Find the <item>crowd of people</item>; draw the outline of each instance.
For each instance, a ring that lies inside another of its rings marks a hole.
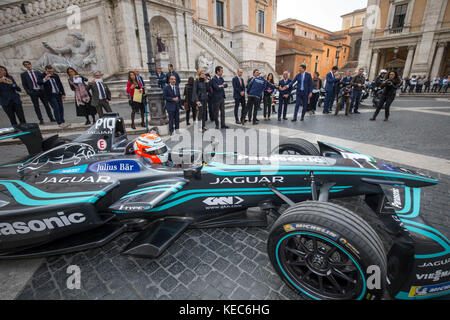
[[[292,121],[304,121],[306,113],[315,114],[319,101],[324,101],[322,114],[331,114],[335,105],[334,115],[338,115],[342,110],[346,116],[360,113],[359,108],[364,93],[370,90],[378,95],[375,114],[370,120],[375,120],[381,109],[385,109],[385,120],[389,120],[389,109],[399,88],[404,92],[448,92],[448,77],[437,78],[432,81],[422,76],[400,79],[396,71],[388,72],[383,69],[372,84],[368,82],[364,69],[360,69],[355,76],[350,70],[345,76],[341,74],[336,66],[322,80],[318,71],[311,75],[305,64],[299,66],[297,75],[291,79],[287,70],[277,84],[272,73],[262,76],[261,71],[255,68],[251,77],[244,81],[242,68],[238,70],[231,82],[235,104],[234,115],[236,124],[243,125],[248,121],[254,125],[259,124],[258,111],[262,112],[265,121],[269,121],[273,113],[277,115],[278,121],[287,120],[288,106],[295,91],[296,101]],[[229,86],[223,77],[223,67],[217,66],[213,76],[200,69],[195,78],[190,76],[182,94],[180,89],[181,78],[170,63],[166,74],[157,66],[157,75],[158,85],[163,91],[164,106],[169,118],[169,130],[171,134],[180,127],[180,110],[186,110],[186,125],[190,125],[192,121],[201,123],[201,130],[206,132],[208,119],[215,123],[216,129],[228,129],[225,120],[225,89]],[[39,102],[43,105],[49,121],[54,122],[62,129],[71,125],[64,120],[64,102],[66,94],[60,78],[54,71],[51,65],[45,66],[45,72],[40,72],[33,69],[31,62],[23,61],[26,71],[21,74],[22,86],[30,97],[40,124],[45,124]],[[69,87],[74,91],[76,115],[86,119],[85,126],[95,122],[97,116],[102,118],[105,112],[110,112],[111,91],[103,80],[101,71],[95,71],[91,80],[81,75],[73,68],[69,67],[67,73]],[[22,90],[4,66],[0,66],[0,102],[12,125],[26,122],[21,100],[18,93]],[[140,125],[145,128],[145,83],[138,70],[128,71],[128,79],[126,89],[131,110],[131,128],[136,129],[135,119],[136,114],[140,114]],[[274,107],[278,98],[278,111]]]
[[[448,89],[448,76],[443,76],[442,78],[438,77],[434,78],[433,80],[425,76],[418,76],[414,75],[410,78],[408,77],[402,80],[402,87],[401,89],[403,93],[447,93]]]
[[[61,129],[71,127],[71,123],[66,123],[64,116],[64,102],[66,97],[66,93],[60,78],[51,65],[47,65],[44,72],[34,70],[30,61],[23,61],[23,65],[26,70],[21,75],[21,80],[22,86],[26,93],[30,98],[34,107],[35,112],[40,124],[44,124],[44,119],[40,107],[40,101],[44,107],[50,123],[56,123]],[[111,100],[111,93],[108,87],[103,81],[101,71],[95,71],[91,80],[79,74],[74,68],[70,67],[66,69],[69,87],[74,91],[76,115],[86,119],[85,125],[91,124],[91,118],[94,124],[96,115],[103,117],[103,109],[107,112],[111,112],[110,102]],[[10,121],[11,125],[27,123],[23,108],[21,99],[19,94],[22,90],[13,77],[9,75],[8,71],[5,66],[0,66],[0,103]]]

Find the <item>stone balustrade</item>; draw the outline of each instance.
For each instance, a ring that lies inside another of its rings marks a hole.
[[[66,8],[72,5],[79,5],[93,3],[89,0],[25,0],[3,5],[0,6],[0,27],[4,27],[27,22],[33,19],[36,19],[48,13]]]
[[[212,53],[213,52],[220,55],[223,60],[233,65],[233,71],[239,67],[239,62],[235,55],[230,51],[218,40],[207,30],[202,26],[195,20],[193,18],[193,30],[196,35],[198,39],[200,39],[210,48]]]

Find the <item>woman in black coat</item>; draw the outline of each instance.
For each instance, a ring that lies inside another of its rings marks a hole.
[[[16,115],[21,124],[26,122],[22,106],[22,102],[18,93],[22,90],[16,83],[13,77],[9,75],[7,70],[4,66],[0,66],[0,104],[7,115],[10,121],[12,126],[17,125]]]
[[[370,120],[375,121],[377,116],[384,105],[385,107],[385,117],[384,121],[388,121],[390,114],[390,107],[393,102],[395,98],[397,89],[401,86],[401,81],[396,71],[391,71],[387,79],[383,81],[380,87],[383,91],[379,102],[376,110],[373,116]]]
[[[90,115],[94,124],[95,122],[95,114],[97,113],[96,108],[91,105],[91,96],[89,92],[87,83],[88,79],[78,74],[78,72],[73,68],[67,68],[68,80],[70,87],[75,93],[75,97],[76,115],[80,117],[85,117],[86,119],[85,125],[90,125],[91,123],[89,119]]]
[[[202,121],[202,130],[203,132],[207,130],[206,125],[207,116],[208,112],[208,104],[210,88],[210,85],[208,77],[205,74],[203,70],[198,70],[198,79],[194,81],[194,84],[192,98],[198,108],[198,114],[197,119]]]
[[[185,101],[187,105],[186,112],[186,122],[189,127],[190,124],[189,119],[191,111],[192,111],[192,118],[194,122],[196,121],[197,117],[197,106],[193,99],[194,79],[193,77],[189,77],[188,81],[185,87],[184,92]]]

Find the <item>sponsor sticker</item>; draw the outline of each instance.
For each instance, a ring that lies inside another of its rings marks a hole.
[[[99,139],[97,143],[97,146],[99,150],[103,151],[107,149],[107,141],[103,139]]]
[[[241,198],[236,196],[231,196],[229,197],[211,197],[207,198],[202,202],[204,203],[211,206],[226,205],[231,205],[235,204],[236,205],[241,203],[245,201]]]
[[[450,292],[450,282],[445,282],[447,283],[424,286],[412,286],[409,293],[408,297],[419,297],[428,296],[436,294],[440,294]]]
[[[86,221],[86,216],[82,213],[71,213],[66,215],[65,212],[57,212],[56,216],[54,215],[47,218],[41,219],[37,219],[26,221],[17,221],[9,223],[6,222],[0,223],[0,236],[10,236],[20,234],[24,235],[33,232],[42,232],[46,231],[65,227],[74,224],[78,224],[82,223]]]
[[[93,173],[109,172],[114,173],[127,173],[140,172],[140,168],[139,164],[135,161],[131,160],[118,160],[114,161],[107,161],[94,163],[88,166],[87,171]]]
[[[307,230],[324,234],[335,240],[339,239],[339,235],[332,231],[327,229],[320,226],[310,224],[302,223],[291,223],[293,224],[288,224],[283,226],[285,232],[290,232],[298,230]]]

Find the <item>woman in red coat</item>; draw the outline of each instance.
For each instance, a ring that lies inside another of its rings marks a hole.
[[[129,103],[132,109],[131,116],[131,120],[132,122],[131,127],[132,129],[136,129],[135,124],[135,117],[136,111],[140,111],[141,119],[141,126],[145,128],[144,113],[145,113],[144,108],[143,97],[141,102],[140,103],[133,100],[134,96],[136,90],[140,90],[142,93],[142,87],[138,80],[137,81],[136,75],[133,71],[129,71],[128,76],[127,89],[127,93],[129,96]]]

